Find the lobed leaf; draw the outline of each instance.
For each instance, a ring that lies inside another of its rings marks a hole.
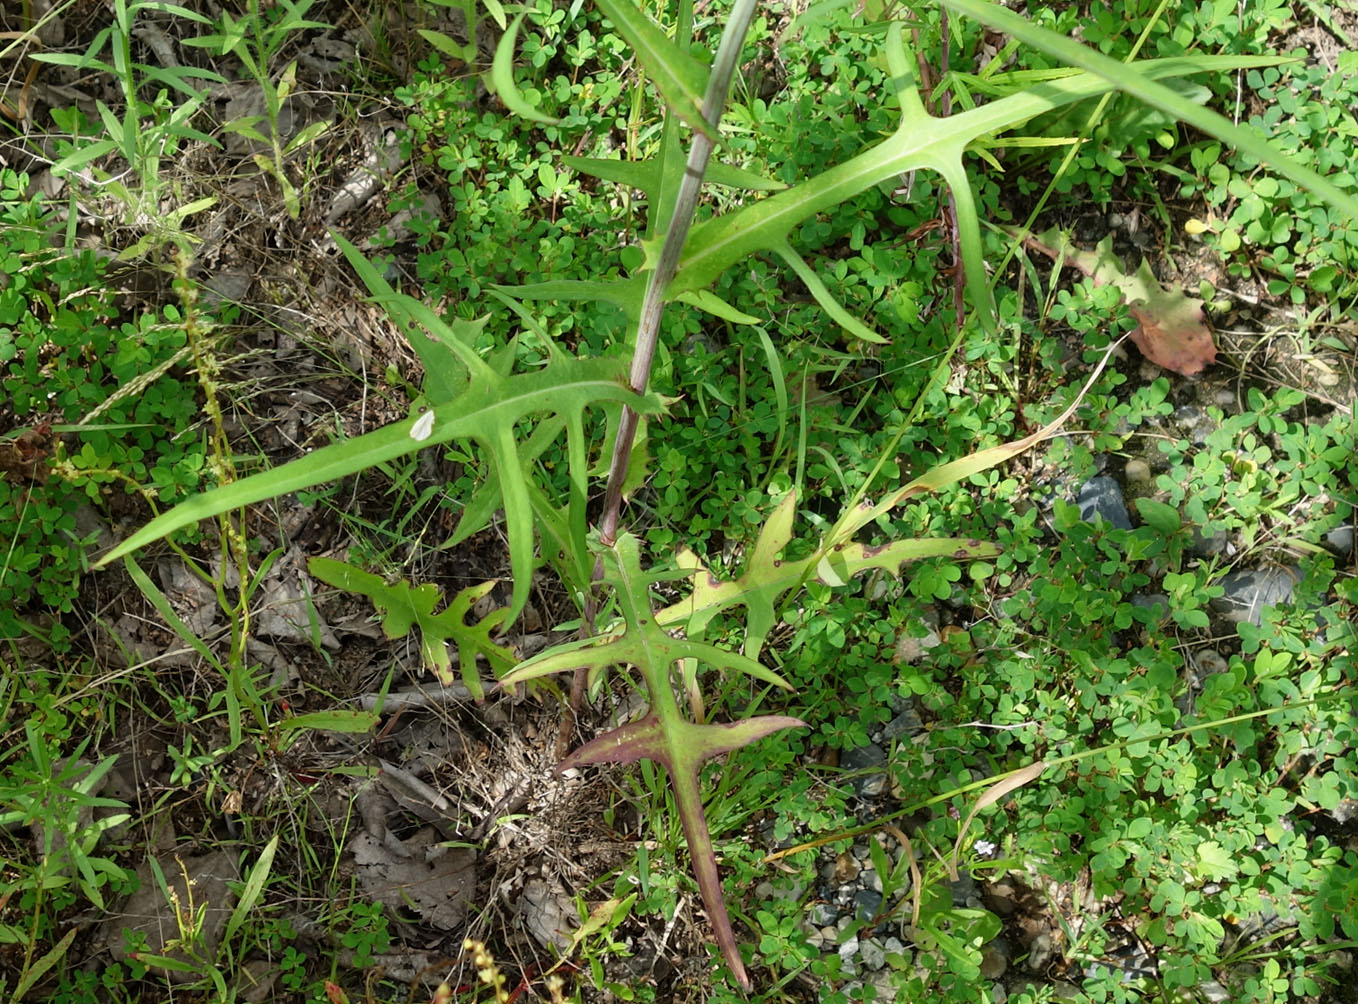
[[[1027,245],[1045,254],[1056,262],[1069,264],[1090,277],[1095,285],[1110,285],[1118,290],[1129,310],[1139,323],[1130,336],[1145,357],[1156,365],[1187,376],[1194,376],[1216,359],[1216,347],[1203,314],[1203,301],[1187,292],[1182,283],[1161,283],[1144,258],[1135,273],[1128,274],[1112,247],[1112,235],[1099,242],[1094,252],[1083,251],[1072,244],[1068,234],[1058,227],[1024,240]]]
[[[560,764],[560,770],[587,763],[629,763],[645,757],[662,765],[667,771],[707,915],[727,965],[744,988],[750,986],[726,908],[697,774],[703,760],[752,743],[780,729],[805,726],[800,720],[784,716],[765,716],[728,724],[699,724],[685,720],[674,692],[672,666],[694,657],[719,668],[737,669],[786,688],[786,682],[750,659],[684,638],[676,638],[659,625],[650,603],[649,586],[664,574],[642,572],[637,538],[622,534],[612,548],[602,549],[603,579],[616,589],[624,625],[606,636],[560,645],[520,665],[502,682],[508,686],[550,673],[585,667],[596,673],[608,665],[629,664],[642,676],[651,704],[647,715],[586,743]]]
[[[412,438],[414,427],[428,416],[403,420],[354,439],[329,445],[279,468],[226,484],[188,499],[145,525],[98,559],[97,568],[201,520],[285,494],[331,482],[431,446],[459,439],[471,439],[488,451],[502,492],[514,583],[507,624],[512,623],[528,600],[533,568],[533,512],[527,476],[512,435],[517,422],[540,413],[560,414],[569,423],[580,420],[585,409],[603,400],[629,404],[641,413],[654,413],[662,407],[654,395],[637,395],[625,386],[624,366],[619,360],[565,358],[535,372],[502,376],[477,359],[479,374],[455,399],[432,405],[432,426],[426,439]]]
[[[419,628],[422,662],[446,687],[454,682],[447,644],[450,640],[457,646],[463,682],[478,701],[484,697],[476,661],[479,654],[486,659],[493,676],[500,677],[512,668],[516,660],[515,652],[492,641],[490,633],[504,621],[506,610],[494,611],[474,625],[467,624],[466,618],[473,605],[490,592],[496,583],[492,581],[462,589],[438,615],[433,612],[441,600],[441,589],[429,582],[416,586],[405,580],[389,583],[381,577],[335,559],[317,557],[309,560],[308,567],[312,575],[329,585],[365,596],[385,615],[382,623],[384,634],[390,639],[405,637],[412,628]]]
[[[598,0],[600,7],[613,26],[634,49],[640,62],[655,83],[666,103],[685,124],[706,136],[715,144],[719,139],[716,130],[703,114],[703,101],[707,83],[708,69],[681,49],[648,17],[630,0]]]
[[[946,538],[901,540],[878,546],[847,542],[796,560],[783,560],[780,556],[792,537],[792,524],[796,506],[796,492],[789,492],[768,517],[740,578],[721,582],[687,549],[678,555],[681,566],[692,570],[692,591],[686,598],[656,613],[656,622],[662,626],[684,625],[688,635],[700,635],[712,618],[723,610],[742,605],[747,608],[744,655],[755,659],[776,622],[778,600],[813,577],[828,585],[842,585],[859,573],[876,568],[899,574],[903,563],[930,557],[982,558],[998,555],[998,546],[981,540]]]

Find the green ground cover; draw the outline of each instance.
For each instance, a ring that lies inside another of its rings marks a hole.
[[[186,6],[118,0],[112,27],[72,3],[16,14],[6,51],[51,88],[1,106],[15,163],[0,174],[0,638],[0,998],[32,1001],[540,999],[671,1001],[1351,1001],[1358,942],[1358,786],[1354,651],[1357,358],[1353,13],[1312,3],[1037,5],[1016,23],[984,4],[764,6],[721,47],[741,8],[411,3],[392,13],[303,0]],[[420,670],[485,702],[398,708]],[[565,896],[548,936],[525,903],[549,886]],[[721,126],[711,163],[686,161],[707,117]],[[1085,502],[1100,476],[1113,485],[1127,520]],[[420,858],[430,895],[384,854]],[[734,77],[704,112],[710,66]],[[839,903],[873,877],[874,907]],[[1158,281],[1126,291],[1143,257]],[[706,171],[708,183],[687,203],[682,179]]]

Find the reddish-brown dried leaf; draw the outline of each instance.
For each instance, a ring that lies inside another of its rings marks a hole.
[[[1203,301],[1189,295],[1179,282],[1166,287],[1156,279],[1144,259],[1135,279],[1143,295],[1135,300],[1124,291],[1124,296],[1139,326],[1130,336],[1145,356],[1159,366],[1187,376],[1195,376],[1216,359],[1216,351],[1211,331],[1206,324],[1202,309]]]
[[[1188,294],[1181,283],[1162,284],[1144,259],[1135,273],[1129,275],[1112,249],[1112,236],[1105,238],[1093,252],[1082,251],[1071,244],[1068,235],[1057,227],[1038,236],[1025,238],[1026,245],[1060,262],[1070,264],[1091,278],[1096,285],[1114,285],[1139,325],[1130,336],[1146,358],[1163,368],[1188,376],[1195,376],[1216,359],[1214,340],[1203,315],[1201,300]]]

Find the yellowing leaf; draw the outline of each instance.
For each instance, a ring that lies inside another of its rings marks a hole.
[[[1238,874],[1239,868],[1231,854],[1216,841],[1205,841],[1198,844],[1196,851],[1198,859],[1198,872],[1204,878],[1215,881],[1222,881],[1232,879]]]

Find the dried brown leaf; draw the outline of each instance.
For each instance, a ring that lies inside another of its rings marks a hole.
[[[1112,236],[1107,237],[1091,252],[1075,248],[1064,231],[1055,228],[1038,236],[1025,238],[1026,245],[1047,255],[1055,261],[1070,264],[1091,278],[1096,285],[1111,285],[1117,288],[1139,326],[1130,336],[1146,358],[1163,368],[1188,376],[1195,376],[1216,359],[1215,343],[1202,311],[1203,301],[1188,294],[1181,283],[1164,284],[1158,280],[1144,258],[1135,273],[1128,274],[1112,248]]]

